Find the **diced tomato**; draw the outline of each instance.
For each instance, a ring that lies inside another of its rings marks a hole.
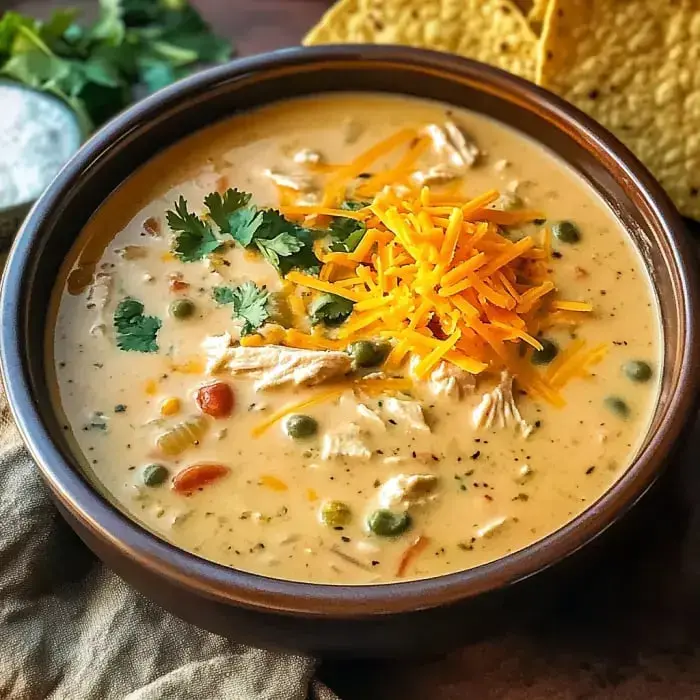
[[[227,475],[231,470],[225,465],[214,463],[198,463],[185,468],[173,477],[172,482],[172,487],[175,492],[180,493],[189,493]]]
[[[196,402],[202,412],[214,418],[226,418],[232,413],[235,402],[233,390],[226,382],[217,382],[200,387],[196,395]]]
[[[184,281],[182,277],[181,273],[172,273],[169,277],[169,287],[170,291],[175,292],[183,291],[189,288],[190,284]]]

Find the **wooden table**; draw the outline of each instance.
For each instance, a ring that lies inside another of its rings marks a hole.
[[[582,581],[551,603],[551,612],[505,635],[455,652],[445,657],[413,662],[383,662],[325,663],[321,668],[322,679],[344,700],[682,700],[700,697],[700,471],[693,450],[676,466],[675,495],[668,506],[638,539],[636,546],[606,567],[587,572]],[[329,5],[328,0],[191,0],[220,33],[235,40],[240,56],[296,44]],[[54,3],[47,0],[9,0],[9,4],[43,15]],[[62,4],[94,9],[94,0],[66,0]],[[700,438],[700,428],[692,443]]]

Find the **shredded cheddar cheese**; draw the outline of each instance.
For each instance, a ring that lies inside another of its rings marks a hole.
[[[398,131],[345,164],[324,169],[325,185],[319,205],[298,205],[285,201],[280,211],[288,217],[312,220],[322,217],[342,217],[356,221],[365,231],[352,252],[328,251],[326,239],[317,239],[313,249],[322,264],[318,276],[291,271],[285,277],[295,325],[276,340],[281,344],[302,349],[342,350],[349,342],[383,337],[393,343],[384,366],[396,370],[410,357],[415,358],[413,373],[423,379],[444,360],[470,373],[511,371],[526,391],[555,405],[563,405],[559,390],[574,377],[588,376],[588,367],[603,359],[604,347],[588,349],[575,340],[545,369],[533,369],[521,348],[543,349],[538,334],[552,326],[575,323],[594,307],[588,302],[556,299],[556,285],[551,277],[552,235],[549,227],[518,238],[501,229],[547,218],[542,212],[524,209],[504,211],[492,207],[501,195],[496,189],[469,197],[460,197],[461,182],[435,190],[416,187],[413,175],[430,143],[418,130],[408,128]],[[300,294],[309,298],[330,293],[353,303],[352,310],[337,329],[324,333],[317,326],[311,334]],[[346,209],[343,203],[348,196],[363,203],[356,209]],[[243,342],[252,345],[271,341],[254,335]],[[276,421],[280,417],[272,416],[260,429]],[[371,167],[374,173],[358,178]]]

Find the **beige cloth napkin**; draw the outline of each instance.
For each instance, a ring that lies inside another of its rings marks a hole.
[[[0,389],[0,698],[11,700],[175,700],[188,697],[201,700],[339,700],[315,678],[316,660],[305,656],[269,652],[247,647],[208,633],[179,620],[138,594],[94,557],[61,518],[49,499],[48,491],[12,423],[4,394]]]

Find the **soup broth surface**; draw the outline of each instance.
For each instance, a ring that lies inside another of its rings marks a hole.
[[[110,500],[145,527],[179,547],[225,565],[285,580],[360,584],[430,577],[473,567],[516,551],[559,529],[598,499],[627,470],[645,433],[657,396],[661,362],[660,324],[651,282],[628,234],[587,185],[547,150],[491,119],[431,102],[379,95],[341,94],[288,101],[235,117],[184,140],[140,168],[95,213],[79,239],[56,290],[56,320],[47,344],[56,376],[55,399],[84,468]],[[478,248],[472,237],[489,227],[475,274],[486,273],[501,251],[529,236],[534,246],[512,263],[515,273],[459,297],[478,306],[475,324],[490,323],[492,348],[446,295],[435,264],[457,267],[444,243],[452,216],[465,220],[453,252],[468,261]],[[264,207],[274,207],[318,239],[312,251],[334,264],[311,270],[305,262],[281,273],[274,266],[301,259],[287,237],[245,243]],[[366,310],[301,283],[309,276],[335,285],[355,275],[346,236],[361,220],[385,232],[363,258],[371,284],[331,288],[356,291]],[[253,195],[222,228],[204,198],[230,188]],[[401,240],[423,250],[420,261],[404,260],[380,219],[393,205],[403,212]],[[388,296],[404,279],[414,305],[399,322],[399,301],[384,305],[380,285]],[[533,270],[553,286],[528,311],[528,289],[545,283],[521,280]],[[181,197],[215,238],[171,214]],[[488,367],[473,374],[444,358],[459,357]],[[360,219],[314,212],[354,206]],[[435,362],[427,355],[455,337],[457,343]],[[467,204],[491,190],[501,193],[480,207]],[[417,292],[428,277],[416,271],[422,265],[435,273],[424,294]],[[353,334],[342,331],[376,313],[375,320]],[[372,344],[346,355],[345,346],[360,339]],[[387,356],[392,364],[358,367]],[[408,335],[410,321],[427,341]],[[381,278],[393,266],[402,277]],[[224,389],[201,392],[218,381]],[[328,354],[314,368],[316,353]]]

